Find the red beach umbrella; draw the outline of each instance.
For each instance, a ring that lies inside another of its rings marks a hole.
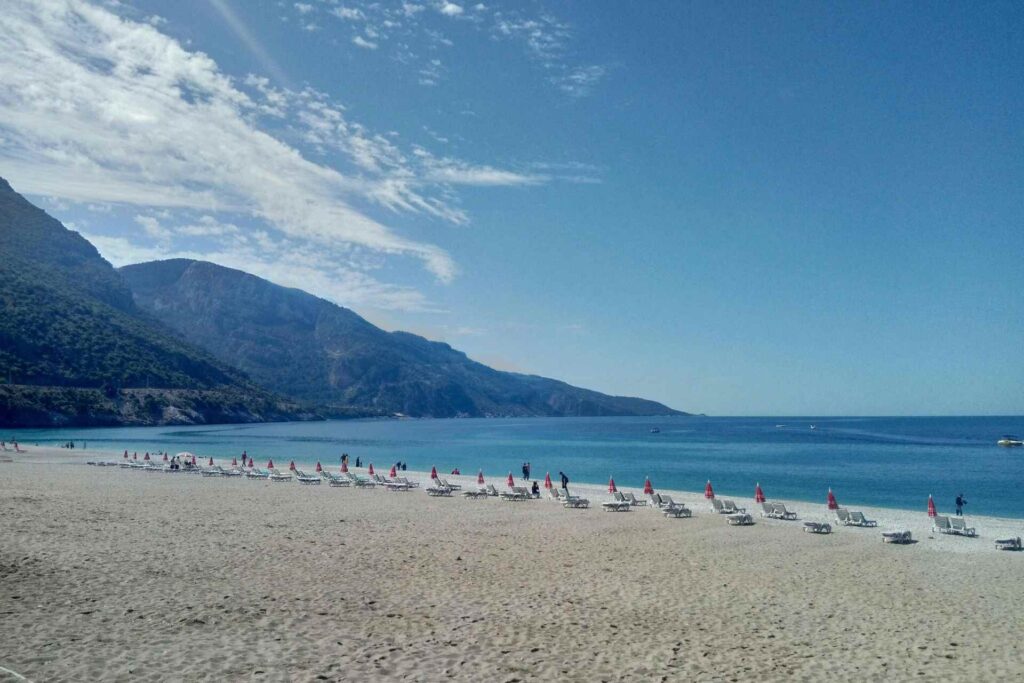
[[[137,460],[137,452],[133,452],[132,460]]]
[[[482,470],[480,470],[478,474],[477,482],[480,486],[484,485],[485,482],[484,477]]]
[[[708,480],[705,489],[704,495],[706,499],[713,499],[715,496],[710,480]]]
[[[150,456],[148,452],[146,452],[144,456],[144,461],[148,461],[150,460]]]
[[[165,452],[163,455],[163,461],[167,462],[168,460],[168,454]]]
[[[613,493],[617,492],[617,489],[613,478],[611,476],[609,480],[608,489],[609,493]]]
[[[232,460],[232,467],[237,467],[237,458],[233,457]]]
[[[929,517],[935,517],[937,513],[933,498],[931,494],[928,496],[927,513]]]
[[[396,477],[396,465],[392,465],[389,475],[392,479]]]
[[[128,452],[129,451],[125,450],[123,456],[124,459],[128,459]]]
[[[320,462],[318,461],[317,461],[315,470],[317,473],[321,473],[322,471],[322,467]]]
[[[508,475],[507,480],[507,486],[511,488],[512,487],[514,486],[514,479],[512,474],[511,471]]]
[[[827,496],[827,506],[829,510],[836,510],[839,506],[837,501],[830,487]]]
[[[430,477],[431,475],[431,479],[437,478],[437,474],[436,467],[432,466],[431,472]]]
[[[293,460],[290,463],[289,469],[290,471],[294,471],[296,470],[296,466]]]
[[[759,484],[760,483],[756,483],[755,490],[754,499],[756,503],[761,503],[765,502],[765,496]]]
[[[654,493],[654,491],[649,475],[645,480],[643,492],[646,495],[650,495]]]
[[[274,469],[274,467],[272,459],[268,459],[267,469]]]
[[[347,461],[342,460],[342,462],[340,471],[343,473],[347,473],[348,471]]]
[[[195,466],[197,461],[196,460],[196,456],[194,455],[192,455],[191,461],[193,466]]]
[[[368,467],[368,474],[372,476],[375,473],[374,470],[372,463],[370,463]]]
[[[207,465],[212,467],[214,465],[214,461],[212,457],[210,457]]]
[[[545,478],[544,487],[549,490],[553,487],[551,479],[549,473],[546,473]]]
[[[254,466],[253,460],[250,456],[248,459],[248,468],[253,468]]]

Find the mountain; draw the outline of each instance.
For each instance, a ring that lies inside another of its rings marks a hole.
[[[0,178],[0,426],[24,426],[232,422],[295,418],[302,415],[297,406],[258,387],[242,373],[193,346],[138,308],[121,275],[83,238],[17,194],[6,180]]]
[[[636,398],[609,396],[543,377],[498,371],[474,361],[448,345],[403,332],[385,332],[352,311],[296,289],[283,287],[246,273],[205,262],[177,259],[127,266],[119,269],[140,307],[222,361],[239,368],[270,389],[314,405],[324,406],[330,414],[369,414],[443,417],[466,416],[670,415],[682,414],[656,402]]]

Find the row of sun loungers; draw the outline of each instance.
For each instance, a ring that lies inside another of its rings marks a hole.
[[[975,528],[966,526],[966,523],[963,517],[951,517],[944,515],[936,515],[933,519],[933,530],[939,533],[958,535],[973,537],[977,535]]]
[[[783,520],[796,520],[797,516],[796,512],[787,510],[784,504],[768,502],[763,502],[761,517]]]

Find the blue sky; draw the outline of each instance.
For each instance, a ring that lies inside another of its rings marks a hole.
[[[380,325],[441,339],[496,367],[548,375],[602,391],[650,397],[681,409],[716,414],[1024,414],[1024,205],[1023,10],[1019,3],[960,4],[589,2],[272,2],[213,0],[174,3],[19,0],[0,19],[0,175],[93,241],[114,265],[170,256],[206,258],[348,305]]]

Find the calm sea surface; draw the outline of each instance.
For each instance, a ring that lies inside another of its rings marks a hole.
[[[232,457],[247,451],[260,463],[268,458],[337,467],[342,452],[384,468],[399,460],[408,462],[409,469],[449,471],[457,467],[466,475],[481,469],[492,479],[514,471],[518,479],[523,461],[532,462],[534,479],[563,470],[576,482],[603,483],[612,475],[620,487],[640,487],[648,474],[656,487],[699,491],[710,478],[718,494],[748,498],[759,481],[768,496],[822,502],[830,486],[842,504],[924,509],[928,494],[933,494],[940,509],[951,510],[954,497],[963,491],[969,513],[1024,518],[1024,448],[1000,448],[995,443],[1002,434],[1024,434],[1024,417],[910,418],[602,418],[423,420],[369,420],[186,427],[8,430],[0,433],[8,441],[13,437],[26,444],[57,444],[70,440],[96,448],[137,451],[191,451],[201,456]]]

